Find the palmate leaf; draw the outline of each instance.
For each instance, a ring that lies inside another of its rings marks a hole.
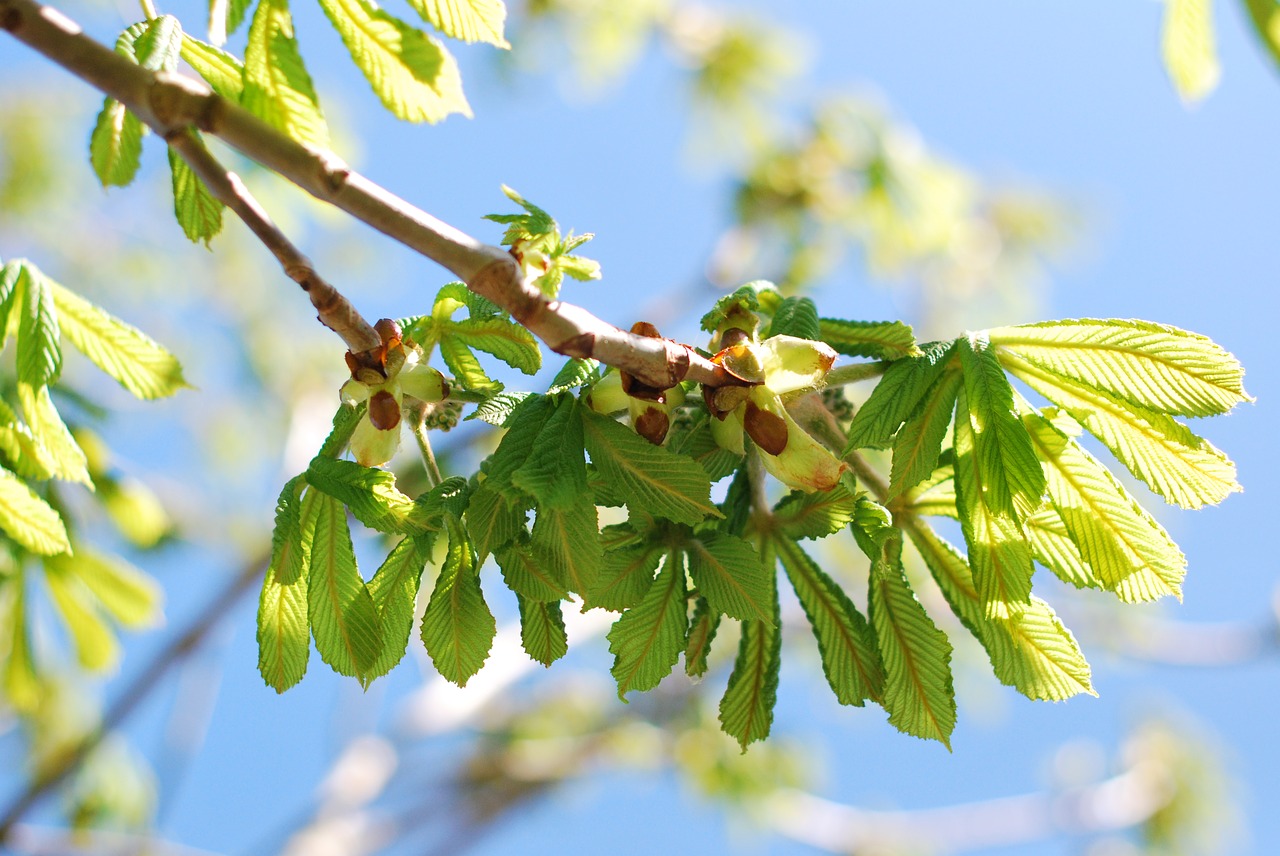
[[[1109,472],[1071,438],[1039,414],[1030,411],[1022,416],[1039,454],[1046,463],[1050,499],[1068,537],[1078,547],[1080,557],[1103,588],[1114,592],[1123,600],[1131,602],[1152,600],[1170,594],[1180,597],[1186,559],[1170,537]]]
[[[244,87],[244,72],[242,63],[233,55],[215,46],[194,38],[188,34],[184,34],[181,49],[181,56],[211,87],[216,93],[234,103],[240,103]]]
[[[1220,75],[1212,18],[1212,0],[1166,0],[1161,37],[1161,53],[1166,70],[1183,102],[1193,103],[1208,95],[1217,85]]]
[[[393,548],[367,585],[371,597],[378,613],[382,632],[382,649],[367,675],[370,680],[388,672],[398,664],[406,652],[414,618],[415,601],[427,560],[430,554],[430,536],[420,538],[405,537]]]
[[[653,584],[641,602],[618,618],[608,633],[609,649],[615,658],[611,671],[617,682],[619,698],[625,700],[626,693],[633,690],[645,691],[654,687],[670,672],[685,647],[688,620],[684,563],[679,554],[671,553],[667,557]]]
[[[20,381],[17,386],[19,400],[32,435],[36,442],[41,465],[59,479],[81,483],[92,489],[92,482],[87,469],[87,459],[59,414],[50,396],[48,386],[33,387]]]
[[[690,525],[697,524],[709,516],[715,517],[720,515],[710,499],[710,478],[696,462],[649,442],[613,419],[580,406],[582,429],[586,447],[593,462],[622,498],[631,506],[645,509],[647,513]]]
[[[462,91],[460,75],[455,61],[440,42],[380,9],[370,0],[321,0],[321,6],[341,37],[357,67],[362,71],[383,104],[395,117],[407,121],[436,123],[453,113],[471,116],[470,108]]]
[[[449,526],[450,543],[448,552],[425,612],[421,629],[422,640],[439,674],[448,680],[462,687],[481,668],[489,655],[496,632],[496,622],[484,599],[473,551],[461,526],[455,523]]]
[[[870,626],[840,586],[821,570],[796,542],[788,538],[776,539],[774,546],[809,621],[816,639],[825,676],[839,703],[861,707],[867,699],[880,700],[884,689],[885,674]]]
[[[222,230],[223,203],[214,197],[208,188],[174,150],[170,147],[168,154],[172,183],[175,216],[186,237],[194,243],[204,242],[206,246]],[[197,145],[204,145],[196,134]]]
[[[701,596],[705,597],[716,611],[737,619],[770,622],[776,587],[773,568],[765,565],[761,557],[750,543],[732,535],[712,531],[691,538],[684,546],[688,558],[689,572]]]
[[[302,528],[311,533],[308,576],[308,615],[317,650],[323,659],[339,674],[356,677],[366,684],[382,649],[382,633],[377,609],[358,570],[343,505],[336,499],[318,490],[308,491],[302,510]]]
[[[945,634],[937,628],[915,596],[898,562],[890,563],[882,560],[873,564],[870,582],[869,611],[885,672],[885,684],[881,703],[889,714],[889,722],[904,732],[918,737],[938,740],[950,749],[949,739],[957,719],[950,662],[952,647]]]
[[[919,357],[899,360],[891,365],[882,377],[868,399],[858,411],[851,423],[846,451],[867,447],[878,448],[888,447],[899,428],[913,413],[921,400],[947,368],[953,353],[953,343],[946,342],[929,345]]]
[[[1011,513],[998,511],[987,504],[986,472],[978,453],[967,401],[966,389],[962,388],[958,393],[954,432],[956,505],[979,592],[991,617],[1007,616],[1010,612],[1029,602],[1033,569],[1030,549],[1018,520]]]
[[[1144,321],[1081,319],[1006,327],[987,332],[1000,357],[1009,350],[1038,368],[1109,392],[1133,404],[1174,415],[1208,416],[1227,412],[1237,404],[1252,400],[1243,389],[1243,370],[1236,358],[1206,337],[1174,327]]]
[[[17,544],[35,554],[48,556],[70,551],[71,547],[64,524],[58,512],[37,495],[20,479],[6,469],[0,468],[0,528]]]
[[[710,649],[720,624],[721,614],[710,608],[706,598],[696,598],[694,611],[690,624],[684,654],[686,676],[699,681],[707,672]]]
[[[894,498],[929,477],[938,465],[942,443],[951,420],[958,390],[964,377],[958,372],[947,372],[937,379],[894,438],[889,495]]]
[[[18,308],[17,351],[17,379],[33,387],[45,386],[55,381],[60,374],[62,365],[61,332],[49,282],[34,264],[20,261],[21,268],[16,287],[20,290],[21,300]]]
[[[915,341],[911,326],[901,322],[869,322],[822,318],[819,323],[819,338],[838,352],[847,356],[866,357],[884,360],[896,360],[908,357],[918,357],[922,353]]]
[[[982,601],[975,587],[968,563],[962,555],[924,524],[908,527],[908,533],[955,614],[986,649],[997,678],[1030,698],[1059,701],[1081,693],[1096,695],[1091,687],[1090,668],[1071,633],[1063,626],[1047,603],[1033,596],[1027,607],[1005,618],[990,618],[985,615]]]
[[[1236,480],[1235,466],[1223,453],[1166,414],[1136,405],[1108,392],[1045,370],[1010,352],[1004,352],[1000,358],[1009,372],[1061,408],[1097,438],[1137,477],[1171,503],[1187,509],[1220,502],[1233,492],[1241,489]]]
[[[308,619],[308,588],[311,544],[314,534],[315,510],[310,508],[307,517],[308,528],[303,529],[304,476],[296,476],[284,485],[277,503],[272,540],[272,554],[261,592],[257,616],[258,668],[266,684],[281,693],[301,680],[306,671],[310,650],[310,633]],[[314,489],[304,503],[312,505],[316,502]]]
[[[250,28],[245,53],[242,105],[263,120],[300,143],[322,150],[328,148],[328,132],[311,78],[304,65],[294,37],[293,23],[287,0],[260,0]]]
[[[510,48],[503,36],[503,29],[507,11],[502,0],[410,0],[410,4],[424,19],[446,35],[468,43],[483,42],[502,48]]]
[[[719,705],[719,721],[724,732],[735,738],[744,752],[750,743],[768,738],[771,729],[779,679],[781,652],[781,625],[776,588],[770,581],[773,594],[769,621],[751,620],[743,622],[737,657],[724,694]],[[768,560],[772,566],[773,557],[769,555]]]
[[[542,601],[532,600],[517,595],[521,625],[521,645],[531,658],[547,667],[567,653],[568,641],[559,601]]]
[[[187,386],[180,363],[174,355],[143,333],[51,280],[49,285],[57,311],[62,335],[104,372],[113,378],[136,397],[147,400],[170,396]]]
[[[795,490],[778,502],[773,509],[773,521],[781,532],[791,539],[820,539],[840,530],[852,520],[856,503],[854,497],[842,483],[830,490],[810,492]]]

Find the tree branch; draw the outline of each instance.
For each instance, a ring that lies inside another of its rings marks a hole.
[[[559,354],[594,359],[626,371],[652,387],[667,388],[686,378],[715,387],[732,381],[727,374],[689,346],[633,334],[606,323],[580,307],[550,299],[524,278],[515,260],[503,249],[485,244],[430,215],[355,172],[331,152],[312,149],[287,137],[245,110],[212,92],[208,85],[176,73],[148,71],[83,34],[78,25],[58,11],[31,0],[0,0],[0,28],[123,104],[166,140],[191,127],[214,135],[253,160],[448,269],[475,291],[501,307]]]
[[[276,258],[287,275],[301,286],[308,295],[320,321],[340,336],[354,354],[381,346],[381,337],[345,297],[316,272],[311,262],[280,230],[237,175],[225,169],[190,128],[180,128],[169,133],[165,140],[187,164],[216,198],[234,212],[250,229]]]

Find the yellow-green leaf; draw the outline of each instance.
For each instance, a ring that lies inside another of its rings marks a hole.
[[[80,665],[91,671],[108,671],[115,667],[119,658],[119,644],[114,633],[98,609],[95,599],[81,581],[69,572],[65,564],[52,559],[45,562],[45,581],[53,602],[69,633]]]
[[[1220,68],[1215,41],[1211,0],[1165,0],[1166,6],[1161,35],[1161,52],[1166,71],[1183,101],[1192,104],[1208,95],[1216,86],[1220,77]]]
[[[87,459],[63,421],[52,401],[47,386],[34,388],[20,381],[17,385],[19,400],[32,434],[38,444],[37,448],[42,464],[57,478],[83,484],[92,490],[93,485],[87,469]]]
[[[175,216],[186,237],[193,242],[204,242],[206,246],[222,229],[223,203],[214,197],[209,189],[173,149],[168,151]],[[196,145],[204,145],[196,134]]]
[[[502,48],[510,48],[503,36],[503,29],[507,11],[502,0],[410,0],[410,5],[421,14],[424,19],[446,35],[468,43],[483,42]]]
[[[70,551],[71,547],[63,521],[57,512],[35,493],[21,480],[6,469],[0,468],[0,528],[19,545],[33,553],[48,556]]]
[[[328,132],[312,81],[303,63],[294,35],[293,23],[287,0],[260,0],[250,28],[245,53],[242,105],[269,124],[301,143],[319,149],[328,148]]]
[[[215,93],[235,103],[241,100],[244,87],[244,73],[243,66],[237,58],[215,46],[194,38],[188,34],[184,34],[181,50],[181,56],[213,89]]]

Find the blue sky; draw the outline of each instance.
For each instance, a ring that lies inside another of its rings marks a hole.
[[[1017,2],[815,2],[751,4],[807,35],[811,72],[794,94],[798,99],[871,86],[936,150],[982,173],[1038,184],[1079,202],[1091,217],[1082,253],[1053,269],[1040,317],[1140,317],[1186,327],[1211,336],[1242,359],[1256,403],[1198,428],[1235,459],[1246,491],[1203,513],[1159,512],[1190,560],[1184,603],[1160,606],[1163,615],[1185,621],[1262,621],[1277,585],[1276,560],[1267,542],[1280,501],[1280,481],[1272,439],[1280,428],[1274,337],[1280,177],[1280,78],[1251,38],[1236,4],[1220,4],[1216,16],[1224,74],[1219,90],[1193,110],[1180,104],[1158,62],[1159,3],[1094,0],[1066,5]],[[605,269],[603,283],[571,287],[564,296],[625,327],[654,293],[678,290],[698,276],[729,208],[723,174],[690,164],[674,104],[682,98],[677,72],[659,55],[646,56],[637,74],[604,98],[562,103],[550,78],[499,86],[483,48],[458,48],[475,117],[432,128],[402,127],[388,120],[314,12],[298,12],[305,52],[331,111],[366,133],[353,160],[366,174],[447,221],[490,241],[500,232],[479,216],[505,206],[497,185],[511,184],[573,228],[598,233],[591,248]],[[1043,786],[1052,755],[1064,741],[1096,741],[1110,752],[1138,715],[1156,708],[1189,716],[1224,743],[1243,788],[1248,853],[1280,838],[1280,816],[1264,809],[1280,803],[1280,750],[1271,713],[1280,697],[1275,658],[1247,667],[1201,670],[1146,666],[1113,658],[1083,635],[1100,696],[1055,705],[1029,702],[991,680],[963,680],[953,752],[894,733],[878,710],[839,709],[799,657],[784,658],[776,735],[806,742],[825,767],[824,797],[866,806],[916,808],[1025,792]],[[383,687],[363,697],[314,662],[306,682],[280,699],[256,675],[251,603],[234,614],[195,674],[222,676],[204,751],[191,763],[164,816],[167,836],[213,850],[241,853],[270,838],[273,823],[304,807],[333,750],[362,726],[386,719],[377,706],[414,686],[414,669],[404,664]],[[609,771],[575,784],[504,823],[473,850],[478,854],[683,851],[805,854],[800,845],[729,828],[734,822],[669,774]],[[369,232],[379,268],[350,292],[369,317],[409,315],[446,277]],[[880,319],[897,312],[893,294],[848,264],[817,294],[823,314]],[[169,627],[179,627],[201,592],[216,588],[214,564],[192,550],[174,559],[191,586],[174,595]],[[146,707],[130,729],[144,751],[157,745],[169,698]],[[595,639],[577,662],[607,666],[602,640]],[[422,750],[428,760],[446,758],[457,744],[437,740]],[[1007,853],[1077,853],[1068,842]],[[156,634],[133,645],[132,664],[164,638]],[[308,230],[317,258],[325,256],[323,223]],[[26,64],[27,55],[4,43],[0,58]],[[253,498],[269,514],[271,485]],[[186,20],[201,21],[199,11],[175,8]]]

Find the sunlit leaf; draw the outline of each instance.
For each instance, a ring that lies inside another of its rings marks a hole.
[[[852,520],[856,503],[854,498],[842,483],[830,490],[814,492],[793,491],[776,504],[773,510],[773,520],[778,529],[791,539],[821,539],[840,530]]]
[[[1198,101],[1210,93],[1217,85],[1221,72],[1218,58],[1212,19],[1212,0],[1165,0],[1166,4],[1161,37],[1161,52],[1166,71],[1183,101],[1189,103]]]
[[[322,150],[328,148],[328,132],[311,78],[304,65],[294,36],[293,23],[287,0],[260,0],[249,30],[248,42],[245,48],[243,106],[269,124],[301,143]]]
[[[850,426],[847,451],[866,447],[881,448],[888,447],[899,428],[913,413],[921,400],[947,368],[953,354],[953,343],[947,342],[931,345],[918,357],[903,359],[892,364],[881,378],[868,399],[857,412]]]
[[[510,48],[503,36],[503,27],[506,16],[506,9],[502,0],[410,0],[410,5],[421,14],[424,19],[446,35],[469,43],[484,42],[502,48]]]
[[[324,661],[340,674],[357,677],[365,682],[381,651],[382,637],[378,612],[357,567],[344,508],[341,502],[319,491],[310,491],[302,509],[302,526],[311,536],[308,588],[308,614],[317,649]]]
[[[911,326],[899,321],[887,322],[869,322],[822,318],[820,322],[820,338],[839,353],[849,356],[866,357],[884,360],[895,360],[907,357],[919,357],[922,352],[916,344]]]
[[[30,487],[7,469],[0,468],[0,528],[16,543],[35,554],[47,556],[69,551],[71,547],[65,526],[58,512],[32,491]]]
[[[173,149],[169,148],[168,156],[171,173],[175,215],[187,238],[194,242],[203,242],[207,245],[222,230],[223,203],[214,197],[209,189]],[[197,137],[197,145],[204,145]]]

